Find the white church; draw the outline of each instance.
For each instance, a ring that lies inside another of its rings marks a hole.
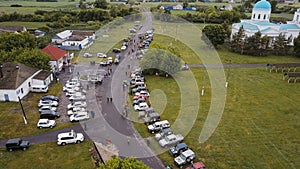
[[[294,17],[292,21],[289,21],[285,24],[280,24],[272,23],[269,21],[271,13],[271,5],[268,1],[264,0],[262,0],[257,2],[254,6],[252,11],[252,15],[250,20],[243,20],[242,19],[240,23],[234,23],[232,26],[232,30],[231,37],[238,32],[242,26],[245,31],[245,35],[248,37],[253,36],[256,32],[260,31],[262,35],[263,36],[267,35],[267,36],[275,38],[279,36],[280,33],[284,34],[286,38],[288,38],[292,35],[292,41],[291,45],[293,45],[293,39],[297,37],[299,35],[300,29],[300,8],[295,12]]]

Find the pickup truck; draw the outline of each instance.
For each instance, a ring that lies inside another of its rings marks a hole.
[[[160,146],[164,148],[165,147],[173,145],[183,141],[184,137],[182,135],[178,134],[176,135],[173,134],[169,135],[159,141]]]

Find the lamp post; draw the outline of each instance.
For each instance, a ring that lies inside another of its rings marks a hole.
[[[20,97],[18,96],[19,103],[20,103],[23,115],[23,117],[25,125],[27,125],[27,118],[22,104]]]
[[[228,83],[230,75],[231,61],[230,59],[229,62],[227,66],[228,66],[228,70],[227,75],[225,87],[227,88],[228,87]]]
[[[201,95],[204,96],[204,89],[206,77],[206,71],[204,70],[203,80],[202,87]]]

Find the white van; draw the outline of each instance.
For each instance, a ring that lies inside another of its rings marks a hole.
[[[39,86],[32,86],[30,89],[31,92],[46,92],[44,93],[48,92],[48,86],[44,85],[46,86],[41,86],[43,85]]]

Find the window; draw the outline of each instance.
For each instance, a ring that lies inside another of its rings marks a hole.
[[[23,88],[21,88],[21,92],[23,95]]]
[[[253,16],[253,19],[255,19],[255,13]]]
[[[260,19],[260,13],[258,16],[258,19]]]
[[[265,20],[266,19],[266,15],[264,15],[263,19]]]
[[[31,83],[29,82],[28,81],[28,86],[31,87]]]
[[[296,21],[299,21],[299,15],[296,16]]]

